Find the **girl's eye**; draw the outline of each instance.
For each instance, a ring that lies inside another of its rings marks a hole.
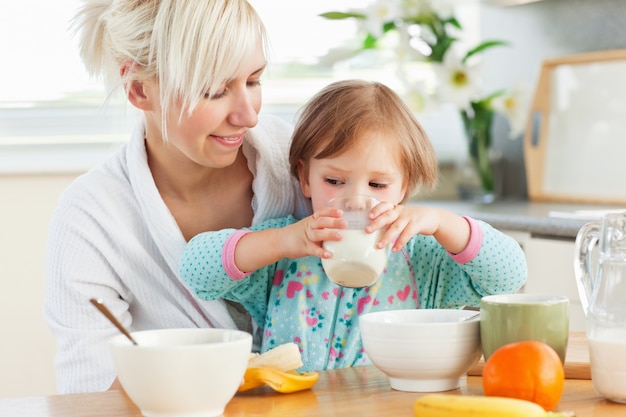
[[[326,178],[325,182],[326,181],[329,184],[334,185],[338,185],[342,183],[341,181],[336,179],[330,178]]]
[[[255,80],[257,81],[248,81],[247,83],[248,87],[260,87],[261,85],[261,81],[259,80]]]
[[[370,187],[379,189],[383,189],[387,187],[389,185],[385,184],[378,183],[372,182],[370,182],[369,185]]]

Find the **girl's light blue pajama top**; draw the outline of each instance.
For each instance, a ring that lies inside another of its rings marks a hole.
[[[295,342],[300,348],[304,365],[299,371],[321,370],[371,364],[362,347],[359,325],[359,316],[365,313],[383,310],[426,308],[460,308],[466,305],[478,306],[482,295],[516,292],[526,281],[527,265],[523,251],[516,241],[481,221],[469,219],[473,241],[479,245],[471,255],[462,259],[449,253],[431,236],[415,235],[402,251],[390,254],[385,270],[378,281],[371,287],[355,289],[337,286],[326,277],[319,257],[284,259],[247,275],[231,276],[227,273],[228,265],[232,263],[232,245],[228,250],[229,238],[240,232],[234,229],[199,234],[189,242],[182,257],[179,271],[184,281],[200,299],[209,300],[223,298],[241,303],[264,329],[261,353],[286,342]],[[297,221],[290,216],[266,221],[247,229],[251,231],[282,227]]]

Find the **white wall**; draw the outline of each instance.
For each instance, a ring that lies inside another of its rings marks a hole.
[[[626,3],[622,0],[543,0],[537,2],[511,7],[501,7],[484,5],[481,9],[481,38],[486,39],[499,39],[509,41],[510,47],[493,48],[487,53],[484,67],[485,83],[488,89],[508,88],[519,78],[525,79],[532,84],[536,81],[543,60],[576,53],[626,48]]]
[[[0,180],[0,333],[0,397],[28,396],[54,394],[56,390],[53,362],[55,351],[54,340],[43,320],[42,306],[44,291],[44,250],[50,216],[60,193],[76,175],[1,175]]]

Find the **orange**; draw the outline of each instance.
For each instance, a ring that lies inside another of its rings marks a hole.
[[[555,350],[545,343],[537,341],[523,341],[505,345],[496,350],[488,359],[484,366],[482,376],[484,392],[486,396],[497,396],[521,399],[531,401],[540,405],[547,411],[552,410],[558,403],[562,396],[564,381],[564,369],[560,359]]]

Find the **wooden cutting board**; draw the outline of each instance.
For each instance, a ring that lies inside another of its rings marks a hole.
[[[589,356],[588,345],[585,332],[570,332],[564,367],[565,379],[591,379],[590,363]],[[468,371],[468,375],[473,376],[481,376],[484,364],[482,357],[473,368]]]
[[[626,49],[579,53],[543,60],[530,109],[524,141],[524,155],[529,199],[533,201],[546,201],[621,205],[626,204],[623,182],[626,172],[623,156],[626,151],[624,109],[626,93],[626,84],[623,80],[626,69]]]

